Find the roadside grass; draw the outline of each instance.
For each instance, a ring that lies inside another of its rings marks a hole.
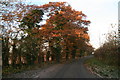
[[[91,58],[87,60],[86,60],[84,64],[91,70],[93,70],[91,71],[99,75],[103,78],[120,78],[120,74],[119,76],[120,72],[119,69],[120,71],[120,67],[116,66],[114,66],[106,64],[102,61],[100,61],[94,57],[95,58]]]
[[[2,76],[4,77],[8,75],[19,73],[21,73],[25,71],[34,70],[38,69],[42,68],[40,69],[47,67],[52,66],[50,65],[57,64],[53,61],[51,62],[47,62],[40,64],[29,65],[13,68],[15,67],[10,67],[2,69]]]
[[[2,76],[5,77],[12,74],[21,73],[25,71],[35,70],[40,69],[41,69],[51,66],[55,64],[60,64],[71,63],[75,60],[71,59],[67,60],[69,61],[64,60],[59,63],[58,63],[54,61],[46,62],[41,63],[41,64],[27,65],[19,67],[13,68],[15,67],[10,66],[7,68],[2,69]]]

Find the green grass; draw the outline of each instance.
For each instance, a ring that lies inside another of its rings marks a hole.
[[[20,73],[25,71],[34,70],[41,68],[44,68],[50,66],[54,64],[56,64],[56,63],[52,61],[52,62],[47,63],[49,62],[43,63],[40,65],[41,64],[36,64],[32,65],[22,66],[21,68],[17,68],[11,67],[10,66],[7,68],[2,69],[2,76],[4,77],[11,74]]]
[[[104,78],[120,78],[120,75],[118,75],[118,72],[120,74],[119,72],[120,72],[120,71],[117,71],[120,70],[120,67],[106,64],[103,61],[100,61],[98,59],[95,58],[92,58],[85,61],[85,64],[94,72],[95,72]],[[119,69],[118,69],[119,68]]]

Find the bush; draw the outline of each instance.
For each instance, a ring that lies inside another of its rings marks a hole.
[[[111,65],[118,65],[118,56],[119,54],[118,49],[118,45],[115,44],[111,41],[104,44],[104,45],[95,51],[95,57],[99,60],[104,61],[104,63]]]

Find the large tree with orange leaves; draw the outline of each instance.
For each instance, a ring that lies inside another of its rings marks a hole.
[[[15,60],[17,60],[18,55],[21,60],[21,55],[21,54],[25,54],[22,57],[23,57],[27,58],[25,59],[28,63],[29,64],[33,64],[35,60],[39,60],[38,61],[40,64],[43,58],[44,60],[44,53],[41,52],[46,48],[43,48],[45,42],[46,43],[47,41],[48,45],[48,50],[47,61],[51,55],[52,59],[52,60],[56,60],[59,63],[62,58],[60,57],[66,56],[66,58],[67,60],[69,56],[72,56],[72,58],[75,58],[78,51],[80,52],[84,52],[86,49],[86,42],[90,41],[89,40],[89,37],[87,31],[88,31],[87,27],[90,23],[90,21],[88,20],[86,20],[86,15],[81,11],[77,11],[73,9],[72,8],[68,3],[64,2],[49,2],[51,3],[40,6],[29,6],[31,5],[25,6],[25,9],[22,8],[20,12],[17,12],[17,10],[11,13],[11,16],[9,13],[9,18],[5,13],[3,16],[4,22],[10,22],[10,20],[8,20],[8,18],[14,21],[14,17],[15,18],[18,18],[16,19],[20,25],[18,26],[15,25],[18,29],[19,30],[25,33],[27,33],[27,35],[25,36],[21,36],[21,39],[19,40],[15,40],[13,41],[17,43],[16,45],[14,42],[13,49],[13,53],[16,53],[17,55],[15,55],[16,57],[12,56],[14,57],[14,64],[16,64]],[[46,23],[47,24],[41,25],[43,26],[37,25],[41,22],[43,14],[47,16]],[[20,45],[16,49],[17,44]],[[20,52],[20,57],[18,54],[17,52]],[[15,15],[12,16],[13,13],[15,13]],[[47,52],[47,49],[46,50]]]
[[[90,21],[88,20],[86,20],[86,15],[81,11],[77,11],[71,8],[71,7],[68,3],[64,2],[51,2],[48,4],[46,4],[40,7],[43,8],[47,14],[48,18],[49,17],[46,21],[46,23],[43,27],[46,32],[44,33],[49,34],[48,37],[49,35],[49,40],[52,40],[53,41],[52,48],[53,46],[56,42],[60,42],[56,45],[62,46],[64,46],[60,44],[63,42],[65,43],[63,43],[65,48],[64,48],[66,51],[68,45],[71,46],[69,50],[72,50],[72,52],[70,51],[73,56],[74,56],[73,58],[75,58],[75,55],[76,52],[73,52],[77,49],[78,45],[77,47],[77,43],[76,41],[80,39],[83,39],[81,43],[86,42],[84,41],[89,41],[89,37],[87,33],[87,27],[90,23]],[[54,36],[54,39],[58,38],[58,41],[54,42],[53,39]],[[60,57],[61,53],[61,50],[59,53],[57,52],[54,54],[59,54]],[[57,48],[56,50],[58,51]]]

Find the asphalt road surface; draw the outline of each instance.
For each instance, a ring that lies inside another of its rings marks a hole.
[[[90,57],[86,57],[86,58],[81,59],[77,61],[73,62],[70,64],[66,64],[58,71],[54,77],[57,78],[96,78],[97,76],[93,74],[89,71],[88,71],[84,65],[83,64],[84,60]]]
[[[83,64],[85,60],[90,58],[94,56],[87,56],[89,57],[85,57],[78,60],[72,61],[74,62],[63,64],[58,64],[42,69],[28,71],[21,73],[15,74],[8,77],[13,78],[99,78],[99,77],[91,73]]]
[[[35,78],[97,78],[99,77],[95,75],[90,72],[83,64],[86,59],[93,57],[94,56],[88,56],[90,57],[85,57],[76,61],[71,62],[73,63],[69,63],[62,65],[58,65],[60,66],[56,68],[56,66],[53,70],[52,67],[50,72],[45,72],[47,73],[49,73],[44,76],[40,74],[43,74],[41,73],[37,75],[35,75]]]

